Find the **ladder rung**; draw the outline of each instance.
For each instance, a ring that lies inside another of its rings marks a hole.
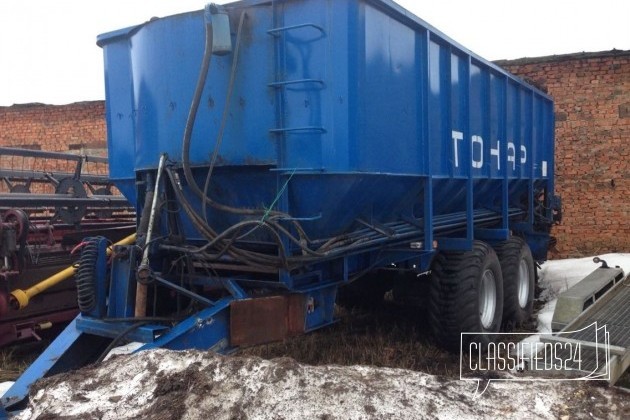
[[[313,23],[303,23],[305,24],[300,24],[283,27],[275,28],[268,30],[267,33],[273,36],[278,36],[282,32],[309,27],[316,29],[320,32],[322,37],[325,36],[325,32],[324,28],[320,26]]]
[[[324,172],[326,168],[322,167],[305,168],[301,167],[303,168],[273,168],[268,171],[273,172],[286,172],[287,174],[294,173],[304,172],[315,173]]]
[[[326,129],[322,127],[310,126],[305,126],[303,127],[290,127],[284,128],[270,129],[269,132],[273,134],[278,134],[294,132],[311,133],[326,133]]]
[[[297,79],[295,80],[290,80],[274,82],[269,84],[268,86],[272,87],[277,88],[283,87],[287,85],[300,84],[319,84],[323,88],[325,85],[324,81],[319,79]]]

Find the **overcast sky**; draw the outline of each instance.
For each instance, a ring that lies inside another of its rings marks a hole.
[[[52,104],[64,104],[80,101],[104,99],[102,60],[101,50],[95,44],[96,36],[101,33],[144,22],[154,16],[166,16],[176,13],[202,9],[205,1],[192,0],[0,0],[0,106],[22,103],[37,102]],[[471,50],[485,58],[492,60],[617,49],[630,50],[630,0],[398,0],[400,4]]]

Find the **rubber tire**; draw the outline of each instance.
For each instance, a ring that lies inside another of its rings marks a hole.
[[[503,281],[499,261],[495,252],[488,244],[480,241],[474,241],[472,251],[462,252],[441,252],[435,258],[432,264],[429,303],[429,317],[432,331],[439,345],[449,351],[459,351],[461,335],[462,332],[480,333],[475,335],[469,334],[463,336],[463,344],[466,348],[472,342],[480,343],[480,348],[496,340],[496,335],[489,335],[484,333],[495,333],[500,330],[503,310]],[[483,328],[479,311],[479,298],[478,294],[482,277],[486,270],[491,270],[495,280],[495,312],[490,328]]]
[[[504,329],[510,330],[521,325],[526,322],[531,318],[533,311],[533,303],[535,291],[536,275],[535,267],[530,248],[524,240],[519,237],[512,237],[495,248],[500,262],[503,275],[504,287],[503,322]],[[519,273],[520,263],[524,260],[527,266],[529,283],[528,288],[528,298],[525,306],[520,305],[518,296],[519,286]]]

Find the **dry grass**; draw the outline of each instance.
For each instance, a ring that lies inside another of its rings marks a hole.
[[[616,384],[616,386],[630,390],[630,369],[626,370],[624,374],[619,378]]]
[[[367,365],[408,369],[453,377],[459,377],[459,355],[446,353],[434,345],[424,314],[421,309],[401,307],[391,303],[387,303],[370,310],[356,308],[348,309],[338,306],[337,317],[340,321],[329,327],[281,342],[241,349],[238,354],[259,356],[264,358],[291,357],[300,362],[312,365],[334,364],[341,365]],[[44,347],[28,349],[16,345],[15,347],[0,350],[0,381],[15,380],[19,375],[38,355]]]
[[[338,322],[332,326],[307,334],[279,342],[240,349],[237,354],[256,356],[268,359],[280,357],[291,357],[299,362],[311,365],[368,365],[382,367],[401,368],[454,378],[459,378],[459,354],[447,353],[435,345],[429,329],[426,312],[422,308],[401,306],[388,302],[369,310],[358,308],[349,309],[338,307],[337,314]],[[0,350],[0,382],[16,379],[20,374],[39,354],[45,348],[41,343],[37,345],[20,345]],[[630,388],[630,370],[619,379],[618,386]],[[531,332],[536,326],[529,326],[514,332]]]
[[[13,381],[17,379],[21,374],[40,354],[50,343],[50,339],[54,336],[47,336],[41,341],[28,341],[1,348],[0,349],[0,382]]]
[[[239,354],[257,356],[269,359],[277,357],[291,357],[299,362],[314,365],[334,364],[339,365],[366,365],[407,369],[452,377],[459,377],[459,355],[446,353],[434,344],[423,313],[417,308],[404,308],[389,303],[369,311],[353,308],[349,310],[340,307],[338,311],[339,322],[333,326],[308,334],[280,342],[252,347],[240,350]]]
[[[11,381],[15,381],[20,375],[29,365],[33,361],[36,356],[26,357],[23,355],[17,353],[15,348],[0,349],[0,382]]]

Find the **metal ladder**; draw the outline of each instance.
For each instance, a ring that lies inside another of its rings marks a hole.
[[[287,37],[290,32],[305,30],[314,30],[319,34],[311,40],[301,42],[316,42],[326,37],[326,32],[324,28],[314,23],[306,23],[284,26],[283,12],[281,2],[274,1],[272,5],[273,9],[273,28],[266,32],[274,38],[275,70],[275,81],[268,83],[269,87],[275,89],[276,109],[276,116],[277,126],[268,131],[275,136],[279,145],[278,167],[274,171],[290,174],[297,172],[322,171],[324,167],[310,168],[287,168],[285,160],[286,152],[285,144],[291,134],[323,134],[327,132],[326,128],[320,125],[287,126],[285,114],[285,99],[287,87],[302,86],[306,89],[318,89],[322,90],[326,88],[325,80],[312,78],[290,79],[284,79],[286,66],[285,65]]]

